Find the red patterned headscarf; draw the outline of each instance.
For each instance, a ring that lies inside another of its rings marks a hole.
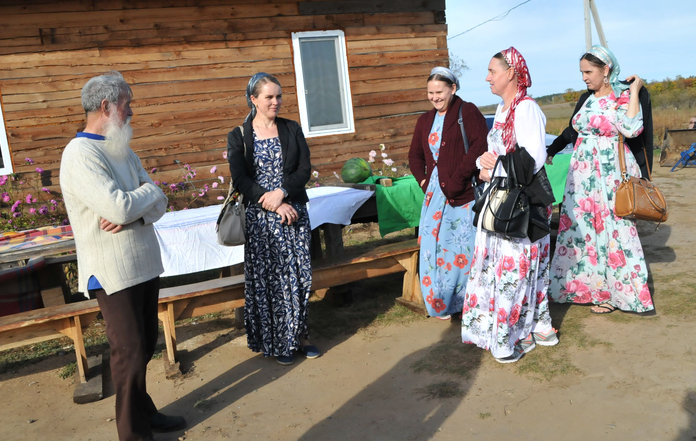
[[[532,82],[526,62],[524,58],[520,52],[511,46],[511,47],[502,51],[501,52],[507,64],[512,67],[515,73],[518,84],[518,88],[515,96],[511,104],[503,127],[502,138],[508,153],[513,151],[515,147],[516,139],[514,132],[514,125],[515,109],[520,102],[527,98],[527,88],[531,86]]]

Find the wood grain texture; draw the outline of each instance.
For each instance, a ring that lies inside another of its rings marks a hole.
[[[204,172],[216,164],[223,177],[229,173],[222,155],[226,147],[226,133],[241,122],[248,112],[243,92],[250,75],[261,70],[277,75],[283,87],[283,117],[299,120],[291,32],[338,29],[345,31],[355,125],[355,133],[308,138],[314,167],[324,177],[341,168],[343,160],[356,156],[365,157],[367,152],[383,142],[389,146],[391,158],[404,162],[416,116],[430,107],[425,97],[425,81],[432,66],[447,64],[446,25],[437,22],[437,14],[444,9],[444,0],[419,0],[338,2],[286,0],[70,0],[58,2],[45,0],[10,0],[0,3],[4,26],[0,32],[0,92],[15,172],[31,173],[37,164],[53,176],[49,188],[58,190],[58,170],[63,146],[85,125],[79,90],[89,78],[113,69],[121,72],[134,89],[133,146],[147,168],[160,168],[162,181],[172,182],[183,176],[173,159],[193,165],[198,170],[195,185],[210,183],[216,178]],[[35,160],[34,167],[23,163],[27,156]],[[218,203],[214,196],[205,203]]]

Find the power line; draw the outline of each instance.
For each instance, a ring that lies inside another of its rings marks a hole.
[[[525,4],[530,2],[532,0],[526,0],[516,5],[509,9],[505,12],[476,25],[476,26],[470,28],[466,30],[448,38],[450,40],[460,36],[489,22],[501,20],[507,16],[511,11]]]

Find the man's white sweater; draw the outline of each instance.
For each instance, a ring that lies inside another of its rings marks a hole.
[[[80,137],[72,139],[63,151],[60,169],[60,183],[67,212],[74,235],[78,261],[78,290],[86,294],[89,277],[94,275],[108,295],[157,277],[163,272],[159,245],[152,224],[165,214],[168,200],[161,189],[154,184],[145,171],[137,155],[132,150],[126,159],[115,159],[104,150],[105,141]],[[117,233],[105,232],[99,228],[100,219],[105,219],[114,224],[123,225],[123,229]]]

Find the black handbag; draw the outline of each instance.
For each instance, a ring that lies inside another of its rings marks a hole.
[[[478,227],[480,218],[481,227],[489,231],[499,233],[512,238],[527,238],[530,215],[530,208],[529,201],[523,186],[518,183],[512,155],[500,155],[497,160],[492,172],[494,173],[499,164],[505,163],[505,167],[508,177],[493,177],[490,183],[476,201],[472,208],[475,213],[474,220],[474,226]]]

